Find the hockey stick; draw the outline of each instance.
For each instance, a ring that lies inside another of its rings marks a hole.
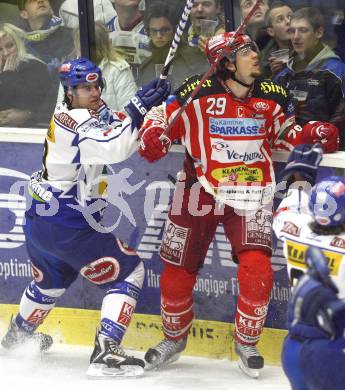
[[[250,11],[246,17],[235,31],[234,35],[228,44],[228,48],[224,48],[219,54],[211,66],[208,70],[203,76],[190,95],[186,100],[177,113],[173,119],[159,138],[162,142],[166,142],[170,141],[167,135],[176,122],[186,109],[196,95],[200,90],[203,84],[216,69],[219,63],[230,51],[230,47],[237,37],[247,26],[249,21],[252,17],[258,8],[262,0],[257,0],[251,11]]]
[[[195,0],[187,0],[187,1],[180,19],[172,42],[161,73],[160,79],[166,79],[172,62],[177,50],[183,34],[192,8]]]

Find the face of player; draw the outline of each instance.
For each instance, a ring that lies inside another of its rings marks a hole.
[[[197,27],[201,26],[200,25],[199,19],[215,20],[217,19],[217,15],[219,11],[219,8],[217,3],[216,0],[196,0],[193,5],[191,12],[191,20],[193,25]]]
[[[84,108],[93,110],[97,111],[100,106],[101,100],[100,98],[101,94],[101,89],[97,81],[92,83],[86,83],[79,85],[75,88],[68,90],[67,94],[71,102],[72,108]]]
[[[35,19],[44,16],[52,16],[52,10],[50,4],[48,0],[27,0],[25,4],[25,9],[20,12],[21,17],[25,19]]]
[[[0,63],[5,62],[8,57],[17,55],[18,50],[15,41],[10,36],[6,35],[1,38],[0,39]]]
[[[293,13],[290,7],[286,6],[275,8],[271,11],[271,26],[267,28],[268,34],[274,38],[279,42],[290,41],[290,34],[289,29],[291,20]]]
[[[159,48],[171,43],[174,34],[173,27],[167,18],[163,17],[157,18],[151,18],[149,22],[149,29],[148,33],[154,46]]]
[[[236,71],[236,78],[244,82],[249,84],[253,82],[253,80],[261,75],[261,71],[259,61],[259,56],[258,51],[249,45],[237,51],[236,56],[236,64],[228,64],[228,68],[232,71]]]
[[[290,33],[290,37],[294,50],[299,54],[305,53],[307,50],[311,50],[317,45],[322,37],[324,32],[323,28],[320,28],[314,31],[312,25],[305,19],[292,19],[291,24],[289,31]]]
[[[258,8],[252,17],[248,24],[250,24],[263,23],[265,15],[269,8],[268,4],[268,0],[263,0],[260,4]],[[240,4],[241,14],[243,19],[248,15],[254,6],[256,2],[256,0],[240,0]]]

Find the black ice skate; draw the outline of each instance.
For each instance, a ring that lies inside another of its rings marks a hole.
[[[264,366],[264,358],[260,354],[257,349],[255,345],[245,345],[235,342],[235,350],[239,358],[238,363],[241,370],[247,375],[253,378],[259,378],[259,369],[262,369]]]
[[[116,341],[97,332],[95,340],[95,346],[90,359],[90,365],[87,371],[87,376],[92,377],[108,377],[139,376],[144,373],[145,362],[143,360],[127,355]]]
[[[36,332],[30,333],[18,327],[14,319],[11,318],[10,324],[7,332],[3,338],[1,342],[2,347],[9,349],[13,349],[20,346],[25,344],[30,343],[36,344],[41,352],[48,350],[53,344],[53,340],[51,336],[43,333]]]
[[[187,342],[187,337],[179,340],[174,340],[164,339],[156,346],[154,348],[150,348],[146,353],[144,358],[146,362],[146,369],[149,370],[161,368],[176,361],[180,357],[180,353],[185,349]]]

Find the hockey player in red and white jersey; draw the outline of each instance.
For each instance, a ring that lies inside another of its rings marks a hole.
[[[273,274],[271,264],[271,237],[272,201],[275,190],[275,181],[271,148],[290,149],[304,137],[322,142],[326,148],[336,150],[338,146],[338,133],[337,128],[324,124],[328,136],[315,134],[315,126],[310,125],[308,134],[295,125],[293,107],[285,89],[269,80],[261,79],[257,47],[248,35],[237,35],[233,41],[234,32],[215,35],[208,42],[206,53],[210,64],[226,50],[231,52],[220,61],[214,75],[204,82],[201,88],[166,136],[163,132],[200,81],[199,75],[188,79],[164,105],[149,112],[142,127],[140,153],[147,160],[152,162],[164,157],[172,140],[180,138],[187,149],[183,171],[179,173],[175,191],[160,250],[160,257],[164,264],[161,280],[161,308],[164,338],[158,345],[147,352],[145,358],[149,368],[156,368],[175,360],[186,345],[188,333],[194,319],[192,294],[198,271],[203,265],[208,248],[213,238],[218,224],[222,223],[235,255],[239,262],[238,273],[239,293],[235,318],[235,345],[241,369],[250,376],[257,377],[265,362],[256,347],[264,327],[273,281]]]
[[[90,359],[88,376],[137,376],[143,373],[144,361],[127,355],[122,349],[120,344],[129,324],[142,288],[144,277],[144,266],[138,255],[114,235],[101,229],[100,220],[102,209],[106,206],[106,202],[97,203],[104,194],[103,173],[105,164],[114,164],[125,160],[138,149],[138,130],[148,109],[166,99],[170,91],[169,82],[152,81],[138,91],[125,108],[128,115],[114,112],[100,99],[103,83],[101,70],[92,62],[84,57],[64,62],[59,70],[59,76],[65,92],[64,104],[57,106],[47,132],[44,149],[42,170],[33,175],[29,185],[29,192],[33,197],[31,205],[25,214],[26,221],[24,229],[27,249],[32,264],[34,279],[27,287],[22,296],[18,312],[1,342],[4,348],[11,349],[29,341],[35,341],[41,350],[47,350],[53,343],[51,336],[35,331],[54,307],[57,300],[76,279],[80,273],[86,279],[104,290],[100,323],[95,339],[95,346]]]

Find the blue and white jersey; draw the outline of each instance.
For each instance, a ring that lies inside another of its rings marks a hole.
[[[107,23],[106,26],[109,32],[109,36],[111,40],[113,46],[118,48],[122,50],[126,53],[126,61],[131,64],[140,64],[147,58],[151,56],[150,44],[150,40],[146,33],[143,20],[141,20],[130,29],[132,30],[122,30],[118,20],[118,16],[117,15]]]
[[[284,244],[284,254],[287,260],[287,265],[290,281],[294,285],[299,277],[306,271],[305,257],[308,247],[312,246],[320,248],[327,259],[330,270],[330,274],[339,289],[339,297],[345,298],[345,233],[322,235],[314,233],[310,226],[313,219],[308,207],[309,196],[306,192],[296,189],[290,189],[287,197],[283,199],[274,215],[273,222],[273,229],[278,239],[282,240]]]
[[[107,188],[105,164],[112,164],[119,163],[127,159],[137,148],[138,131],[132,124],[131,118],[111,110],[104,102],[97,112],[92,110],[84,109],[74,109],[68,110],[65,104],[58,104],[50,123],[45,140],[42,170],[33,174],[29,186],[29,191],[33,198],[29,213],[34,213],[46,218],[53,223],[78,228],[84,227],[88,224],[80,207],[87,207],[96,200],[105,197]],[[43,203],[45,207],[49,204],[49,210],[44,210]],[[104,201],[101,209],[96,212],[101,212],[104,208]],[[94,218],[100,220],[100,215]]]

